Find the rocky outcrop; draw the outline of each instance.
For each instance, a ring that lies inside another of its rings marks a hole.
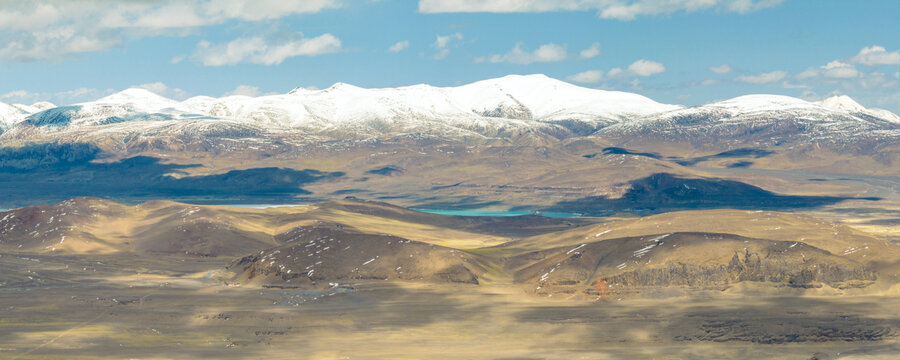
[[[802,243],[755,239],[723,234],[687,233],[676,233],[642,237],[620,238],[520,255],[509,260],[510,266],[523,266],[515,271],[516,281],[528,287],[530,291],[538,295],[564,294],[597,297],[628,296],[661,289],[720,290],[739,282],[759,282],[777,287],[800,288],[813,288],[827,286],[837,289],[866,287],[878,279],[876,272],[866,264],[854,261]]]

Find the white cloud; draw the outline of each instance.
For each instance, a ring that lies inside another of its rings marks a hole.
[[[445,48],[439,50],[431,57],[436,60],[441,60],[445,58],[450,55],[450,50]]]
[[[728,10],[736,13],[743,14],[768,8],[774,7],[781,4],[784,0],[735,0],[731,1],[724,1],[723,4]]]
[[[792,78],[798,83],[792,83],[786,80],[782,83],[782,87],[792,89],[803,89],[803,98],[816,99],[822,97],[817,94],[832,93],[854,93],[853,98],[863,103],[868,102],[877,106],[886,107],[893,111],[899,111],[897,99],[900,99],[900,72],[883,72],[873,68],[882,65],[889,65],[900,66],[900,52],[896,51],[891,52],[880,46],[864,47],[857,55],[831,61],[822,66],[810,67]],[[859,68],[853,64],[862,65],[866,68]]]
[[[294,1],[270,0],[166,0],[144,1],[115,1],[10,0],[0,2],[0,45],[0,61],[17,62],[55,60],[82,53],[101,51],[120,45],[131,39],[159,36],[185,36],[198,27],[220,24],[230,20],[255,21],[280,18],[302,13],[313,13],[340,6],[338,0],[316,0]]]
[[[845,63],[835,60],[821,67],[824,70],[823,75],[830,78],[854,78],[859,76],[859,73],[856,68],[849,64]]]
[[[505,0],[493,1],[471,0],[420,0],[418,8],[420,13],[442,13],[465,12],[484,12],[499,13],[522,12],[537,12],[591,10],[591,1],[569,0]]]
[[[439,35],[436,35],[436,40],[434,46],[438,48],[446,48],[449,44],[451,40],[463,40],[463,35],[457,31],[456,33],[448,35],[443,36]]]
[[[628,68],[630,72],[636,75],[645,77],[660,73],[665,72],[666,68],[662,63],[641,59],[631,64]]]
[[[179,88],[172,88],[161,82],[153,82],[155,83],[150,83],[138,85],[132,87],[145,89],[158,95],[172,99],[178,100],[182,100],[187,98],[189,94],[185,91]]]
[[[311,13],[315,13],[328,9],[340,7],[341,2],[337,0],[311,0],[295,1],[273,0],[212,0],[205,2],[200,2],[204,12],[208,16],[215,18],[236,19],[254,21],[276,19],[295,14]]]
[[[601,18],[624,20],[632,20],[639,16],[650,15],[669,14],[682,11],[689,13],[702,10],[714,9],[742,14],[779,5],[784,0],[503,0],[493,1],[471,0],[419,0],[419,11],[423,13],[484,12],[501,13],[528,12],[575,11],[596,11]]]
[[[505,54],[499,55],[496,54],[476,59],[476,62],[507,63],[518,64],[529,64],[537,62],[556,62],[565,60],[568,56],[567,50],[565,45],[561,45],[550,43],[542,45],[533,51],[529,51],[523,48],[523,43],[517,43],[510,51]]]
[[[708,79],[703,81],[699,84],[702,86],[714,86],[719,84],[719,81],[714,79]]]
[[[727,74],[732,72],[734,70],[727,64],[723,64],[718,66],[713,66],[709,68],[710,71],[717,74]]]
[[[565,79],[568,81],[582,83],[597,83],[603,79],[604,71],[602,70],[590,70],[582,72],[570,76]]]
[[[223,96],[233,96],[237,95],[255,97],[259,96],[263,94],[259,87],[247,85],[239,85],[234,89],[230,91],[224,93]]]
[[[37,30],[51,25],[61,20],[64,15],[57,7],[52,4],[44,4],[36,3],[31,6],[24,6],[24,2],[19,3],[20,6],[14,6],[14,2],[8,1],[4,7],[0,7],[0,28],[8,30]]]
[[[403,40],[405,41],[400,41],[390,46],[388,49],[389,52],[397,53],[406,49],[409,47],[409,41],[407,40]]]
[[[809,87],[809,86],[802,84],[797,84],[788,82],[790,81],[784,80],[781,85],[783,88],[790,89],[805,89]]]
[[[588,70],[568,76],[566,80],[571,82],[586,83],[597,83],[606,80],[618,83],[628,83],[633,89],[640,89],[640,82],[636,77],[645,77],[661,73],[666,71],[665,67],[662,63],[641,59],[634,62],[625,69],[616,67],[609,70],[604,74],[604,70]]]
[[[784,87],[788,88],[815,87],[824,87],[833,88],[837,87],[844,90],[855,90],[862,91],[866,90],[884,93],[892,91],[900,87],[900,83],[897,76],[893,76],[882,72],[874,71],[865,72],[857,69],[854,65],[843,62],[839,60],[829,62],[825,65],[808,69],[794,76],[795,79],[801,83],[795,84],[784,83]]]
[[[99,36],[102,34],[84,33],[72,27],[60,27],[47,30],[31,32],[27,34],[15,32],[13,38],[7,38],[7,33],[0,32],[0,41],[5,40],[5,46],[0,47],[0,61],[10,61],[23,62],[41,60],[57,60],[61,57],[71,54],[100,51],[117,45],[120,41],[117,36]]]
[[[893,80],[887,74],[879,72],[870,72],[872,73],[862,74],[858,79],[854,79],[859,87],[865,89],[874,89],[879,90],[892,89],[896,89],[900,88],[900,83],[895,75]]]
[[[834,79],[848,79],[861,77],[863,74],[858,71],[853,65],[836,60],[835,60],[817,68],[809,68],[793,77],[796,79],[809,81],[823,78]]]
[[[0,99],[20,98],[29,96],[29,92],[25,90],[15,90],[4,94],[0,95]]]
[[[91,101],[110,95],[117,91],[113,89],[105,89],[105,90],[89,88],[77,88],[79,89],[57,92],[40,92],[36,93],[25,90],[18,90],[9,92],[0,96],[0,100],[4,102],[11,103],[31,104],[43,101],[48,101],[57,105],[66,105],[84,102]]]
[[[438,51],[432,57],[437,60],[445,59],[450,53],[450,49],[448,48],[452,41],[459,41],[463,39],[463,35],[458,32],[448,35],[436,35],[436,39],[432,46]]]
[[[814,68],[810,68],[794,76],[799,80],[803,80],[816,77],[819,76],[819,70]]]
[[[593,58],[600,55],[601,51],[600,50],[600,43],[598,42],[594,42],[591,46],[583,50],[579,53],[579,57],[583,59],[588,59]]]
[[[197,47],[192,57],[206,66],[216,66],[233,65],[241,63],[250,63],[268,65],[280,64],[286,59],[299,56],[314,56],[339,52],[342,48],[341,40],[328,33],[308,39],[298,32],[291,41],[276,41],[257,36],[253,37],[239,38],[223,44],[216,45],[204,40],[198,43]]]
[[[157,94],[158,95],[162,95],[168,90],[168,86],[161,82],[154,82],[156,83],[151,83],[134,86],[137,88],[142,88]]]
[[[734,80],[741,82],[755,84],[764,84],[776,82],[783,80],[784,78],[788,76],[788,73],[784,71],[772,71],[774,72],[762,73],[755,75],[747,75],[739,76]]]
[[[865,47],[855,56],[849,59],[850,61],[867,66],[890,65],[900,66],[900,50],[897,50],[889,52],[882,46],[874,45],[870,47]]]

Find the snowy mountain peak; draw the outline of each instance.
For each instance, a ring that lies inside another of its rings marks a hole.
[[[828,108],[835,110],[841,110],[851,112],[862,112],[867,109],[861,105],[848,96],[846,95],[841,95],[837,96],[834,96],[815,103]]]
[[[569,88],[581,88],[577,86],[560,80],[554,79],[542,74],[532,74],[528,75],[507,75],[499,78],[489,79],[474,82],[463,86],[472,88],[479,87],[492,87],[511,90],[516,89],[533,89],[537,88],[544,89],[554,89],[562,87]]]
[[[346,91],[351,90],[349,91],[358,90],[363,90],[365,89],[346,83],[342,82],[338,82],[333,84],[333,85],[323,91]]]
[[[55,108],[57,104],[47,101],[39,101],[35,103],[30,105],[15,104],[15,106],[30,113],[34,113],[45,110]]]
[[[852,113],[863,114],[886,120],[892,123],[900,123],[900,116],[897,115],[887,110],[874,108],[866,108],[848,96],[844,95],[830,97],[815,103],[819,105],[832,110]]]
[[[0,131],[14,124],[26,115],[26,113],[16,106],[0,102]]]
[[[520,83],[524,82],[539,83],[560,83],[567,84],[566,82],[546,76],[545,74],[536,74],[511,74],[507,75],[497,78],[482,80],[482,82],[507,83]]]
[[[92,102],[35,111],[13,106],[0,107],[0,137],[23,139],[39,134],[124,134],[156,134],[168,136],[207,134],[303,134],[310,139],[364,139],[413,135],[473,139],[515,138],[529,134],[544,134],[551,137],[581,136],[594,133],[619,137],[631,134],[663,134],[665,138],[678,140],[695,131],[694,142],[715,132],[719,138],[734,140],[749,133],[755,134],[753,140],[791,139],[818,140],[828,137],[839,139],[878,132],[881,137],[900,132],[900,118],[888,111],[864,108],[848,97],[836,97],[816,104],[789,96],[769,95],[749,95],[692,108],[660,103],[638,94],[587,88],[538,74],[505,76],[452,87],[438,87],[422,84],[401,87],[369,89],[339,82],[326,89],[297,88],[286,94],[253,97],[240,95],[221,97],[198,96],[179,102],[140,88],[128,89]],[[764,132],[747,129],[769,129]]]
[[[592,89],[578,86],[540,74],[530,75],[508,75],[500,78],[484,80],[453,88],[444,88],[452,97],[461,103],[468,104],[476,113],[505,113],[512,109],[528,110],[536,118],[548,120],[566,120],[576,118],[612,119],[617,121],[633,115],[644,115],[681,108],[681,106],[661,104],[638,94]]]
[[[144,109],[155,109],[174,108],[179,104],[177,101],[164,97],[143,88],[130,88],[105,97],[92,102],[98,104],[125,105],[131,105],[137,108]]]
[[[295,87],[295,88],[288,92],[288,94],[293,95],[300,95],[307,94],[316,90],[311,89],[306,87]]]
[[[752,94],[737,97],[731,99],[710,104],[706,106],[722,108],[739,113],[765,111],[782,110],[813,107],[816,105],[801,99],[788,96],[761,94]]]

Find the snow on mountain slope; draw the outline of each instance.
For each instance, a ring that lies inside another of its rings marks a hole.
[[[395,88],[366,89],[343,83],[339,83],[322,90],[296,89],[288,94],[256,97],[232,96],[221,98],[195,97],[180,103],[157,95],[143,89],[129,89],[92,102],[79,104],[39,116],[44,121],[32,121],[31,124],[100,125],[117,122],[151,119],[189,119],[191,114],[245,121],[249,123],[277,127],[310,127],[324,129],[343,126],[349,123],[372,122],[416,124],[436,120],[445,121],[450,118],[458,122],[464,119],[474,125],[485,118],[544,121],[577,119],[587,121],[617,122],[627,117],[680,108],[676,106],[660,104],[640,95],[618,92],[586,89],[541,75],[512,76],[482,81],[458,87],[440,88],[427,85],[418,85]],[[49,115],[54,121],[45,121]]]
[[[30,114],[36,113],[42,111],[56,107],[56,105],[52,103],[43,101],[29,105],[19,104],[13,104],[13,106],[22,109],[25,113]]]
[[[814,103],[825,107],[836,110],[841,110],[851,112],[861,112],[867,109],[848,96],[844,95],[840,95],[838,96],[834,96]]]
[[[852,113],[862,114],[890,121],[896,123],[900,123],[900,116],[897,115],[887,110],[879,109],[867,109],[848,96],[844,95],[840,95],[838,96],[834,96],[815,103],[822,106],[830,109]]]
[[[175,120],[190,116],[183,105],[177,101],[163,97],[144,89],[130,88],[94,101],[51,108],[33,114],[27,117],[24,122],[33,126],[67,127],[71,126],[82,127],[96,126],[137,121],[162,121]]]
[[[41,102],[30,105],[16,104],[8,104],[0,102],[0,132],[1,132],[21,121],[27,116],[33,113],[41,111],[56,106],[48,102]]]
[[[159,110],[169,108],[177,108],[180,102],[160,96],[148,90],[140,88],[130,88],[120,92],[104,97],[91,103],[106,104],[110,104],[129,105],[136,109],[147,110]]]
[[[12,105],[0,102],[0,127],[4,128],[10,126],[16,122],[24,113],[21,109]]]
[[[731,99],[713,103],[706,105],[703,107],[722,109],[734,115],[746,114],[755,112],[772,111],[805,110],[816,108],[815,104],[796,98],[787,96],[760,94],[753,94],[738,97]]]
[[[203,97],[189,99],[183,104],[194,111],[217,117],[230,117],[258,122],[262,121],[294,127],[315,124],[323,126],[370,121],[397,122],[410,122],[430,120],[463,119],[475,121],[481,118],[500,118],[522,120],[548,121],[564,119],[594,120],[603,119],[614,122],[630,116],[674,109],[679,107],[660,104],[640,95],[582,88],[541,75],[512,76],[482,81],[458,87],[443,88],[426,85],[416,85],[396,88],[366,89],[340,82],[324,90],[297,89],[286,95],[277,95],[254,98],[236,96],[218,99]]]
[[[480,81],[454,88],[446,88],[446,92],[462,107],[477,113],[503,113],[499,109],[516,109],[529,110],[535,120],[556,120],[570,118],[595,118],[599,117],[617,120],[636,115],[644,115],[681,108],[680,106],[661,104],[643,96],[624,92],[587,89],[541,75],[511,75],[501,78]]]
[[[480,142],[503,141],[539,143],[589,134],[605,138],[697,143],[777,144],[807,141],[853,142],[865,137],[893,139],[900,136],[900,118],[884,110],[866,109],[848,97],[837,97],[814,103],[791,97],[774,95],[749,95],[692,108],[662,104],[637,94],[583,88],[541,75],[511,75],[455,87],[436,87],[424,84],[394,88],[366,89],[343,83],[319,90],[297,88],[286,94],[261,96],[195,97],[179,102],[142,89],[130,89],[90,102],[47,109],[29,115],[19,112],[0,138],[0,142],[49,140],[62,138],[85,139],[114,136],[118,139],[168,139],[227,138],[288,139],[306,142],[412,138],[449,139]]]
[[[745,145],[764,146],[810,143],[824,143],[843,146],[865,142],[873,143],[900,140],[900,125],[885,115],[866,109],[848,97],[834,98],[818,103],[807,102],[801,99],[776,95],[748,95],[701,106],[658,113],[626,121],[600,130],[596,136],[618,139],[642,139],[652,141],[689,142],[699,146],[720,146],[724,147]]]

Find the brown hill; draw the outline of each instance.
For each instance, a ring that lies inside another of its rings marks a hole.
[[[323,224],[299,227],[277,237],[284,245],[269,249],[241,258],[229,266],[229,270],[236,272],[233,280],[242,283],[298,287],[325,287],[337,284],[367,280],[414,280],[421,281],[478,284],[479,275],[485,272],[483,263],[485,259],[460,250],[413,241],[385,234],[369,234],[357,232],[337,224]]]
[[[133,207],[97,198],[78,198],[51,205],[26,207],[0,213],[0,251],[34,253],[57,253],[80,254],[118,253],[177,254],[193,256],[238,256],[280,245],[275,236],[299,226],[309,226],[319,222],[334,223],[366,233],[385,233],[415,241],[457,248],[475,248],[501,244],[509,241],[511,236],[526,236],[572,228],[574,221],[533,216],[513,218],[478,218],[427,214],[383,203],[348,199],[316,205],[261,209],[194,205],[165,201],[151,201]]]
[[[191,256],[235,256],[277,245],[272,236],[227,212],[212,208],[169,202],[151,202],[136,206],[129,206],[98,198],[77,198],[52,205],[27,207],[13,210],[0,214],[0,248],[4,251],[30,253],[107,254],[116,253],[179,254]]]
[[[517,252],[539,250],[556,247],[575,246],[584,243],[590,243],[600,240],[628,237],[649,236],[656,234],[683,232],[700,232],[732,234],[750,238],[761,238],[779,241],[801,242],[857,261],[868,262],[876,262],[880,261],[890,263],[900,260],[900,247],[850,227],[803,215],[783,212],[734,210],[719,210],[687,211],[673,212],[637,218],[624,219],[526,238],[503,246],[504,251]]]
[[[510,258],[507,265],[514,274],[516,282],[527,286],[533,294],[548,296],[559,294],[604,298],[666,290],[684,289],[697,290],[720,290],[740,282],[760,282],[779,287],[813,288],[825,285],[838,289],[856,288],[871,285],[877,278],[876,272],[868,265],[800,242],[779,241],[750,238],[727,234],[701,233],[666,233],[649,236],[630,237],[590,242],[574,246],[561,247],[524,254]]]
[[[597,219],[546,219],[533,216],[500,218],[477,218],[426,214],[388,204],[350,199],[307,206],[260,209],[192,205],[160,200],[131,207],[102,199],[80,198],[48,206],[28,207],[0,213],[0,252],[24,254],[130,254],[152,258],[160,255],[218,257],[224,262],[240,257],[228,268],[240,284],[306,287],[371,280],[402,280],[526,286],[527,292],[540,295],[564,294],[582,296],[643,294],[669,290],[720,290],[741,282],[788,288],[873,289],[872,283],[884,284],[883,290],[900,281],[900,247],[854,229],[806,216],[779,212],[728,210],[685,211],[578,226]]]

